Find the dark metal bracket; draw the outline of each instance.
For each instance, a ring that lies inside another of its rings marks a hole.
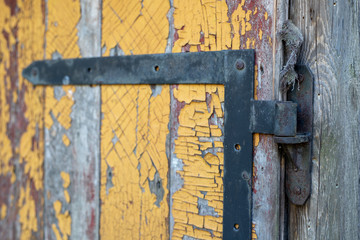
[[[23,71],[23,76],[35,85],[57,85],[130,84],[223,84],[225,88],[225,99],[224,110],[225,114],[224,131],[224,201],[223,224],[223,239],[251,239],[251,214],[252,204],[251,189],[252,185],[253,133],[275,134],[275,141],[282,145],[288,159],[287,170],[287,192],[291,201],[296,204],[302,204],[308,197],[310,190],[310,166],[308,162],[311,152],[311,129],[312,117],[305,112],[312,110],[312,80],[306,67],[300,66],[297,71],[304,76],[304,81],[300,85],[300,91],[296,89],[289,94],[287,102],[275,101],[253,101],[254,63],[254,50],[233,50],[229,51],[189,53],[165,54],[91,58],[38,61],[34,62]]]
[[[251,130],[255,133],[274,134],[274,141],[282,148],[287,160],[286,165],[285,187],[288,198],[294,205],[303,205],[310,195],[311,189],[311,174],[312,140],[313,101],[313,77],[308,67],[304,65],[298,65],[295,70],[297,71],[300,77],[295,86],[287,94],[288,101],[252,101],[252,111]]]
[[[313,113],[313,85],[314,81],[313,76],[309,68],[304,65],[298,65],[295,69],[299,76],[299,81],[296,82],[296,86],[287,93],[287,99],[297,103],[297,134],[292,137],[275,137],[274,139],[282,148],[287,160],[286,165],[286,178],[285,182],[287,195],[291,202],[296,205],[303,205],[311,194],[311,174],[312,152]]]

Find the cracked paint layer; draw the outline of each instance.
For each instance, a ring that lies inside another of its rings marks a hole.
[[[78,40],[78,31],[76,27],[80,19],[80,4],[78,1],[68,0],[63,1],[49,0],[47,3],[47,7],[48,13],[47,17],[46,46],[46,58],[76,58],[80,57],[80,50],[77,44]],[[73,95],[77,89],[73,86],[64,86],[62,88],[63,92],[61,93],[61,87],[46,87],[45,126],[50,129],[55,118],[67,131],[71,126],[71,118],[70,116],[72,107],[74,103]],[[63,95],[60,98],[59,94]],[[60,12],[59,9],[63,9]]]
[[[119,86],[102,87],[102,110],[103,116],[101,130],[101,150],[102,154],[101,167],[101,217],[100,232],[101,238],[107,239],[111,238],[122,239],[168,239],[168,223],[169,207],[167,199],[168,193],[168,160],[166,154],[166,139],[169,132],[168,128],[170,108],[170,93],[169,86],[164,85],[158,95],[154,96],[150,85],[123,85]]]
[[[169,0],[123,0],[119,1],[109,0],[104,0],[102,14],[103,18],[102,25],[102,42],[103,54],[107,56],[110,54],[112,49],[127,55],[132,54],[140,54],[163,53],[165,50],[169,33],[169,22],[167,19],[167,15],[170,9],[170,4]]]
[[[173,133],[174,145],[174,156],[182,162],[181,167],[176,173],[183,179],[181,188],[172,193],[172,197],[171,217],[173,221],[171,228],[172,234],[172,239],[222,239],[223,193],[223,146],[217,143],[223,142],[223,124],[224,116],[223,112],[224,94],[224,86],[220,85],[179,85],[173,87],[173,92],[174,100],[179,104],[183,103],[181,109],[175,109],[179,111],[178,120]]]
[[[110,238],[125,239],[169,239],[168,223],[169,211],[168,197],[169,193],[168,184],[169,161],[166,154],[166,147],[170,110],[170,86],[131,85],[122,85],[120,86],[101,86],[102,100],[101,110],[103,115],[101,123],[101,188],[100,192],[101,200],[100,237],[106,239]],[[103,55],[119,55],[163,53],[166,49],[169,32],[169,23],[167,16],[170,9],[170,4],[168,0],[124,0],[120,1],[104,0],[102,12],[102,47]]]
[[[272,39],[273,31],[272,7],[268,1],[226,0],[174,0],[174,26],[175,30],[173,46],[173,52],[181,52],[212,51],[232,49],[247,49],[252,48],[256,49],[256,55],[255,57],[256,67],[255,94],[254,99],[269,100],[273,95],[274,89],[272,85],[273,75],[273,43]],[[276,191],[269,191],[268,182],[276,182],[278,167],[268,161],[266,156],[273,156],[276,152],[271,144],[268,137],[264,135],[254,134],[254,150],[253,193],[256,194],[254,200],[254,218],[258,223],[253,227],[257,229],[257,233],[275,232],[277,231],[270,222],[277,218],[277,210],[268,211],[269,207],[273,206],[279,202],[276,195]],[[177,135],[189,134],[192,137],[196,137],[189,127],[177,129]],[[262,175],[258,178],[256,168],[263,169],[269,169],[268,175]],[[174,166],[181,170],[182,161],[178,161]],[[171,216],[171,222],[170,231],[174,231],[172,227],[174,221]],[[174,177],[179,184],[183,181],[178,177]],[[189,237],[180,232],[179,237],[184,236]],[[208,133],[200,132],[199,135]],[[181,191],[182,187],[176,187]],[[172,161],[178,159],[173,157]]]
[[[204,1],[198,0],[174,0],[174,5],[175,9],[174,14],[175,40],[173,50],[174,52],[187,51],[211,51],[231,49],[239,49],[258,48],[262,41],[264,36],[269,36],[271,33],[268,26],[271,26],[271,21],[261,21],[261,17],[267,15],[267,13],[261,4],[253,1],[248,1],[242,0],[235,4],[229,4],[224,0],[219,1],[215,0]],[[252,27],[254,25],[257,27]]]

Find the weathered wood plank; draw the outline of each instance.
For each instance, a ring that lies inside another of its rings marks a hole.
[[[359,141],[359,87],[360,68],[359,11],[360,3],[356,1],[305,1],[291,0],[290,17],[296,25],[300,27],[305,38],[305,42],[301,54],[301,62],[309,65],[315,76],[315,92],[314,103],[315,107],[314,128],[313,166],[312,171],[312,195],[304,207],[290,206],[289,239],[359,239],[359,165],[360,153],[358,149]]]
[[[268,99],[279,98],[277,76],[281,66],[281,44],[274,45],[276,38],[275,33],[286,17],[286,1],[275,1],[275,5],[269,1],[194,1],[190,0],[186,1],[174,0],[174,20],[175,36],[172,52],[189,51],[205,51],[231,49],[239,49],[256,48],[256,60],[255,99]],[[270,136],[254,134],[254,146],[253,197],[253,239],[273,239],[279,237],[280,170],[280,163],[276,145]],[[173,182],[178,186],[170,186],[176,190],[181,189],[183,185],[180,178]],[[175,164],[180,170],[182,161],[178,159],[179,164]],[[176,161],[176,156],[170,161]],[[177,173],[172,169],[172,174]]]
[[[101,207],[100,238],[105,239],[169,239],[168,221],[169,217],[168,190],[168,181],[169,163],[166,152],[170,106],[170,93],[169,86],[129,85],[121,86],[101,86],[102,104],[101,110],[103,115],[101,123]],[[163,53],[166,47],[169,33],[169,23],[167,17],[170,5],[168,0],[121,1],[104,0],[102,14],[103,18],[102,27],[102,46],[104,55],[140,54]]]
[[[46,192],[45,207],[45,239],[97,239],[99,224],[99,189],[100,143],[99,135],[100,127],[100,87],[83,87],[66,86],[62,87],[46,87],[45,144],[45,188]],[[57,58],[62,57],[67,58],[100,56],[100,34],[101,28],[100,9],[100,1],[80,0],[82,1],[47,1],[48,14],[47,18],[48,26],[46,37],[46,58]]]
[[[1,32],[0,37],[0,139],[0,186],[1,190],[0,199],[0,235],[2,239],[27,239],[34,238],[39,239],[43,237],[43,173],[42,169],[43,161],[43,99],[44,95],[41,87],[34,88],[21,77],[21,69],[35,59],[42,59],[44,54],[44,33],[45,27],[43,1],[0,1],[1,10],[0,23]]]

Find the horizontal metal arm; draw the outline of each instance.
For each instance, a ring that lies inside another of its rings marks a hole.
[[[82,85],[105,84],[225,84],[226,70],[235,67],[226,65],[226,58],[230,52],[233,57],[235,55],[242,56],[254,51],[248,50],[234,50],[230,51],[204,52],[142,55],[107,57],[67,59],[35,61],[23,71],[23,76],[35,85]]]

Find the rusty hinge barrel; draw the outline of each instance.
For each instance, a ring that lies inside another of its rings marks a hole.
[[[296,205],[303,205],[311,194],[311,167],[312,145],[313,100],[313,77],[308,67],[303,65],[298,65],[295,69],[299,75],[299,79],[294,87],[287,94],[287,101],[251,101],[251,121],[250,130],[254,133],[273,134],[275,142],[279,144],[287,160],[286,165],[286,175],[285,179],[286,191],[288,197],[291,202]]]

